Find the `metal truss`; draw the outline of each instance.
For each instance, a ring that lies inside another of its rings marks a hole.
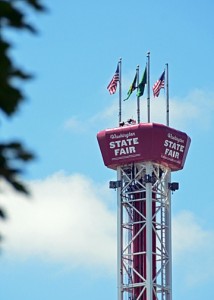
[[[171,174],[170,169],[160,165],[150,162],[145,162],[118,167],[117,174],[117,179],[120,184],[117,190],[118,202],[118,300],[122,300],[126,299],[133,300],[171,300],[171,262],[172,258],[171,251],[171,193],[169,186]]]

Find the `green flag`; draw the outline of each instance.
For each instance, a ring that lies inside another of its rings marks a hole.
[[[132,83],[127,93],[127,98],[123,100],[125,101],[128,100],[133,91],[137,88],[136,81],[137,83],[137,72]]]
[[[147,69],[146,67],[141,81],[138,86],[137,95],[139,97],[141,97],[144,93],[145,86],[147,82]]]

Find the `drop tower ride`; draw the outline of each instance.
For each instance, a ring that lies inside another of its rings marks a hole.
[[[171,172],[177,171],[183,169],[190,143],[190,138],[185,133],[164,125],[155,123],[142,123],[134,124],[131,122],[118,127],[101,131],[97,135],[97,137],[104,163],[109,168],[117,171],[117,181],[110,181],[110,187],[117,189],[117,270],[118,292],[118,300],[172,300],[172,260],[171,237],[171,193],[178,189],[178,183],[171,182]]]

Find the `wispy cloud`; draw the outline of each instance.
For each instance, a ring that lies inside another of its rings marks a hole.
[[[200,220],[191,212],[187,211],[183,211],[173,217],[173,244],[174,264],[174,269],[182,269],[182,279],[186,286],[194,287],[205,284],[203,283],[208,281],[214,276],[214,272],[213,268],[214,262],[213,254],[214,248],[214,230],[204,229],[200,223]]]
[[[64,130],[74,133],[74,132],[78,133],[83,132],[87,132],[87,126],[86,122],[84,122],[79,118],[77,116],[73,116],[71,117],[64,122],[63,127]]]
[[[4,253],[6,257],[18,260],[36,257],[49,262],[59,262],[70,268],[82,267],[92,270],[103,270],[115,273],[116,265],[116,205],[112,211],[112,196],[115,197],[109,189],[98,184],[81,174],[66,175],[62,171],[42,180],[33,181],[29,183],[32,191],[33,199],[25,199],[4,187],[1,196],[1,203],[7,210],[10,217],[8,221],[1,224],[1,231],[6,238],[3,244]],[[213,266],[214,262],[213,254],[214,248],[214,232],[203,228],[198,219],[192,212],[183,211],[173,217],[173,270],[183,269],[183,279],[187,285],[194,286],[214,276]],[[197,263],[203,261],[203,264]]]
[[[196,89],[184,97],[183,98],[175,97],[170,98],[170,113],[169,111],[170,126],[185,131],[190,126],[200,126],[204,131],[212,126],[212,116],[214,112],[214,94]],[[104,110],[97,113],[89,119],[82,121],[76,117],[72,117],[64,123],[64,128],[71,131],[80,130],[80,129],[85,132],[92,128],[106,128],[118,126],[118,117],[119,109],[118,96],[112,96],[110,104]],[[152,95],[150,101],[151,122],[166,124],[166,101],[163,91],[160,96],[154,99]],[[122,101],[122,120],[125,121],[130,118],[137,119],[137,106],[135,92],[133,94],[128,101]],[[140,108],[141,122],[147,122],[148,119],[147,114],[147,98],[145,94],[140,100]]]
[[[4,245],[4,250],[6,255],[24,259],[34,256],[38,256],[44,260],[57,261],[68,264],[70,268],[79,266],[93,268],[101,268],[110,269],[115,265],[116,253],[116,221],[115,213],[108,209],[107,205],[102,198],[103,191],[89,179],[79,174],[68,176],[62,173],[57,173],[42,181],[35,181],[30,183],[33,196],[31,200],[22,199],[20,196],[8,191],[1,195],[2,201],[8,212],[10,217],[9,221],[1,225],[3,233],[6,238]]]

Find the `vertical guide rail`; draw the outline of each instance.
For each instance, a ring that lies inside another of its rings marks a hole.
[[[119,185],[119,187],[117,189],[117,275],[118,295],[118,300],[123,300],[123,293],[122,288],[123,276],[122,257],[122,251],[123,245],[122,247],[123,236],[122,223],[123,223],[122,219],[123,215],[122,212],[121,185]],[[120,182],[121,182],[121,168],[119,167],[117,167],[117,181]]]
[[[153,268],[152,263],[152,184],[150,180],[148,179],[152,177],[152,164],[153,163],[150,162],[146,163],[146,174],[147,178],[146,187],[146,293],[147,299],[153,299],[153,283],[152,272]]]
[[[166,236],[166,251],[168,255],[168,262],[166,266],[166,289],[167,287],[166,294],[166,300],[171,300],[172,298],[172,247],[171,220],[171,192],[169,189],[168,192],[166,204],[166,231],[167,229]],[[171,172],[169,171],[166,178],[167,186],[170,181],[171,183]]]

